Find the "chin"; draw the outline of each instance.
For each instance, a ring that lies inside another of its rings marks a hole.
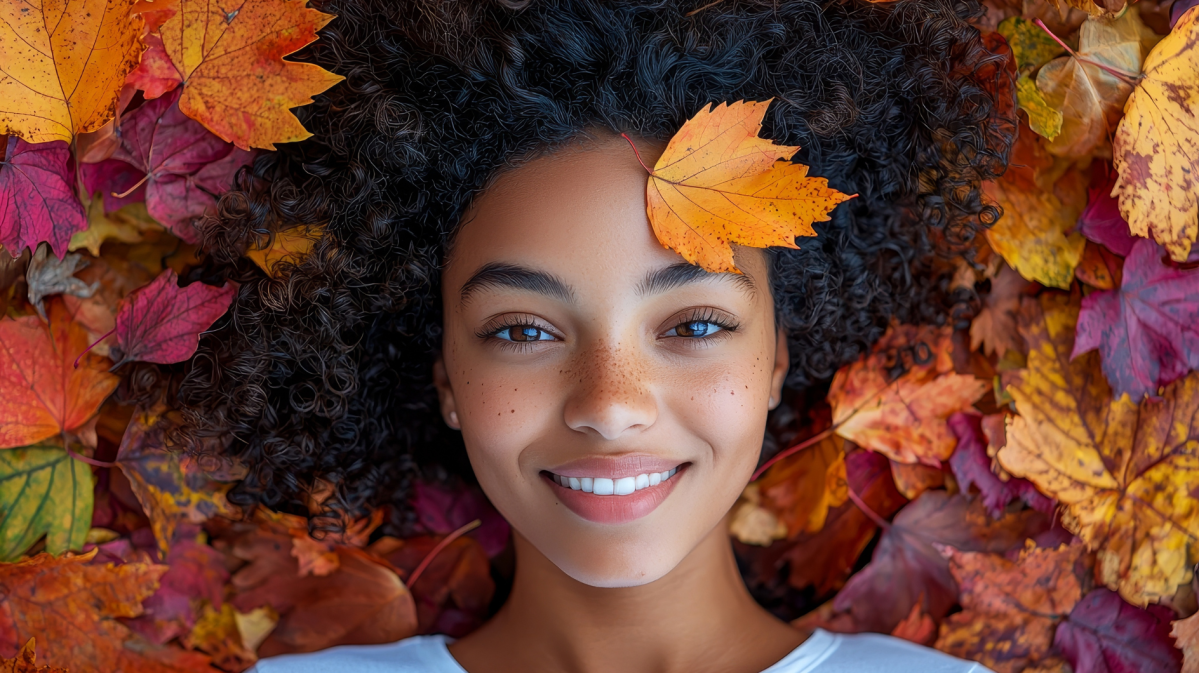
[[[671,572],[682,560],[685,554],[667,554],[667,550],[661,549],[663,542],[634,542],[638,549],[630,549],[625,553],[611,548],[595,549],[596,544],[586,545],[582,548],[570,550],[543,550],[549,560],[568,576],[581,583],[598,588],[621,588],[641,586],[657,581]]]

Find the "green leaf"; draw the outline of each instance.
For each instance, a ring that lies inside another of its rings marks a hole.
[[[996,29],[1008,42],[1011,48],[1021,75],[1029,75],[1042,65],[1063,53],[1064,49],[1043,30],[1032,21],[1016,16],[1003,20]]]
[[[31,446],[0,451],[0,562],[11,562],[18,558],[40,538],[46,535],[46,552],[57,555],[71,549],[81,549],[90,526],[93,509],[93,479],[90,467],[82,461],[73,458],[62,448],[51,446]]]
[[[1054,108],[1045,100],[1037,86],[1036,82],[1027,76],[1021,75],[1016,82],[1018,106],[1029,115],[1029,125],[1032,131],[1050,140],[1054,139],[1061,131],[1064,118],[1062,112]]]

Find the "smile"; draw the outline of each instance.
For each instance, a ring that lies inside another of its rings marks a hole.
[[[656,486],[668,480],[678,472],[679,467],[677,466],[669,470],[661,472],[642,473],[634,477],[627,477],[615,479],[600,477],[571,477],[550,473],[551,479],[561,486],[576,491],[598,495],[605,495],[626,496],[650,487]]]

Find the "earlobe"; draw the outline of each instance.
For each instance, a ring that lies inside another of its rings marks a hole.
[[[462,429],[456,409],[456,403],[443,358],[438,356],[433,365],[433,381],[438,393],[440,410],[444,420],[448,426],[456,430]]]
[[[769,409],[774,410],[782,400],[782,389],[790,365],[787,335],[784,329],[780,326],[777,331],[776,342],[775,367],[772,373],[770,398],[768,403]]]

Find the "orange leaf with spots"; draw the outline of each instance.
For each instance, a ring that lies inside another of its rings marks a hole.
[[[936,468],[953,453],[957,442],[947,423],[948,417],[969,407],[987,391],[988,384],[971,376],[955,374],[952,360],[952,331],[950,327],[938,328],[894,324],[866,356],[837,371],[828,394],[837,434],[865,448],[877,451],[898,462],[925,464]]]
[[[732,244],[761,248],[773,246],[796,248],[795,237],[816,235],[811,223],[828,220],[832,208],[855,195],[846,195],[828,187],[827,179],[807,176],[808,166],[788,161],[800,147],[779,145],[758,136],[769,102],[735,102],[702,109],[675,134],[651,172],[647,188],[647,214],[658,241],[709,272],[740,272],[734,264]]]
[[[0,135],[14,135],[30,143],[41,143],[59,140],[71,143],[77,134],[99,130],[116,115],[118,102],[125,77],[137,65],[141,49],[142,18],[132,14],[133,0],[43,0],[32,2],[7,2],[0,5],[0,98]]]
[[[144,90],[150,98],[161,95],[181,84],[185,89],[179,100],[180,111],[197,120],[216,135],[242,149],[258,148],[275,149],[274,143],[300,141],[310,136],[289,108],[310,104],[313,97],[344,79],[316,65],[282,60],[317,39],[317,31],[335,17],[305,7],[305,0],[262,0],[244,3],[234,9],[212,0],[180,0],[178,10],[147,38],[148,49],[139,70],[134,73],[130,83]]]
[[[89,420],[118,383],[118,378],[106,372],[108,360],[90,353],[83,356],[77,369],[73,362],[89,346],[87,330],[71,318],[60,299],[48,303],[48,325],[35,315],[0,319],[0,449],[25,446],[78,428]]]

